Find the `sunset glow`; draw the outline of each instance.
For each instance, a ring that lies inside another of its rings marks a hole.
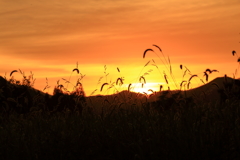
[[[145,94],[149,95],[155,93],[153,92],[158,92],[160,88],[160,84],[154,83],[149,83],[145,84],[139,83],[133,83],[132,85],[131,83],[130,91],[138,93]]]
[[[231,55],[232,50],[240,51],[240,20],[240,0],[219,1],[211,0],[206,1],[198,0],[191,0],[149,1],[145,0],[137,1],[111,1],[107,0],[99,1],[90,0],[86,1],[61,1],[42,0],[42,2],[26,0],[20,2],[0,1],[1,10],[0,31],[0,75],[10,79],[10,71],[21,69],[28,76],[32,71],[36,79],[34,87],[42,91],[48,82],[50,88],[44,91],[51,93],[58,80],[64,85],[67,85],[62,78],[69,80],[74,84],[81,75],[85,75],[81,81],[87,96],[93,94],[112,94],[112,90],[108,91],[107,87],[100,91],[101,85],[105,83],[114,84],[116,89],[127,90],[127,85],[139,83],[139,79],[142,75],[146,80],[144,87],[132,87],[133,92],[149,93],[148,90],[159,91],[160,83],[165,88],[178,89],[181,82],[188,79],[196,73],[199,77],[193,79],[190,88],[204,84],[199,79],[205,79],[203,72],[208,68],[220,71],[209,75],[209,81],[217,77],[221,77],[226,74],[232,78],[238,66],[237,57]],[[120,87],[114,83],[120,77],[124,77],[124,85]],[[21,79],[23,75],[14,72],[14,78]],[[82,74],[71,73],[76,66]],[[154,52],[147,52],[144,59],[143,54],[146,49],[153,49]],[[191,71],[184,76],[185,66]],[[169,84],[164,80],[164,74],[168,76]],[[153,44],[158,46],[162,49],[161,53]],[[180,69],[181,64],[184,68]]]

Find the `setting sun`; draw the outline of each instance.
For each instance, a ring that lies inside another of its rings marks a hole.
[[[130,91],[143,94],[148,94],[146,95],[153,94],[154,92],[158,92],[160,89],[160,84],[156,83],[145,83],[147,84],[139,83],[133,83],[132,85],[131,83],[130,89],[129,87]]]

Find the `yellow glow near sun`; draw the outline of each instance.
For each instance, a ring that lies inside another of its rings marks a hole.
[[[142,83],[132,83],[130,89],[131,92],[133,92],[145,94],[152,94],[154,92],[158,92],[161,84],[159,83],[147,83],[142,86]]]

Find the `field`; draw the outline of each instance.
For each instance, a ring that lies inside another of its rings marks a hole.
[[[140,94],[131,92],[130,84],[128,91],[124,91],[108,96],[95,96],[85,97],[80,81],[77,83],[75,91],[70,93],[64,91],[64,87],[59,84],[54,90],[54,95],[49,95],[32,88],[32,77],[26,78],[24,75],[22,81],[0,77],[0,100],[1,104],[0,113],[0,159],[110,159],[203,159],[240,159],[240,93],[238,80],[227,77],[222,77],[208,83],[203,86],[193,90],[160,91],[151,95]],[[102,83],[101,90],[110,83]],[[187,85],[195,75],[193,74],[186,83]],[[169,77],[173,77],[171,73],[170,59]],[[21,71],[12,71],[11,75]],[[210,75],[210,71],[206,71],[206,75]],[[119,83],[124,80],[120,76]],[[139,81],[144,81],[143,75]],[[148,50],[145,51],[143,57],[145,56]],[[78,71],[76,67],[73,71]],[[215,88],[211,90],[208,88]]]

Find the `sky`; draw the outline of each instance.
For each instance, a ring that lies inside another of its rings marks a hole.
[[[16,1],[0,0],[0,75],[10,79],[11,71],[20,69],[28,76],[31,71],[36,79],[34,87],[42,91],[48,83],[49,88],[43,91],[51,94],[58,81],[70,90],[83,74],[81,81],[87,96],[99,94],[111,94],[117,91],[128,89],[129,84],[133,84],[130,90],[135,91],[159,90],[160,84],[165,88],[177,89],[183,80],[188,80],[191,75],[197,74],[198,78],[194,77],[189,88],[196,87],[203,84],[200,79],[205,80],[203,73],[207,68],[219,70],[209,75],[209,80],[226,75],[232,77],[238,67],[237,56],[232,56],[232,51],[240,52],[240,0],[234,0],[160,0],[134,0],[130,1],[124,0],[90,0],[86,1],[80,0],[28,0]],[[142,75],[146,81],[143,88],[135,86]],[[124,77],[124,83],[121,87],[115,83],[117,78]],[[18,72],[13,74],[14,78],[21,80],[22,75]],[[183,78],[185,66],[191,71]],[[78,66],[81,75],[71,71]],[[146,49],[153,49],[154,52],[148,51],[143,59],[143,54]],[[62,78],[70,80],[71,84],[67,84]],[[103,83],[109,83],[100,91]],[[168,78],[169,84],[164,80],[164,75]],[[160,46],[162,53],[158,48],[152,45]],[[179,65],[183,65],[183,70],[180,69]],[[238,73],[235,77],[240,78]],[[172,72],[170,74],[170,63]],[[170,60],[169,65],[168,56]]]

